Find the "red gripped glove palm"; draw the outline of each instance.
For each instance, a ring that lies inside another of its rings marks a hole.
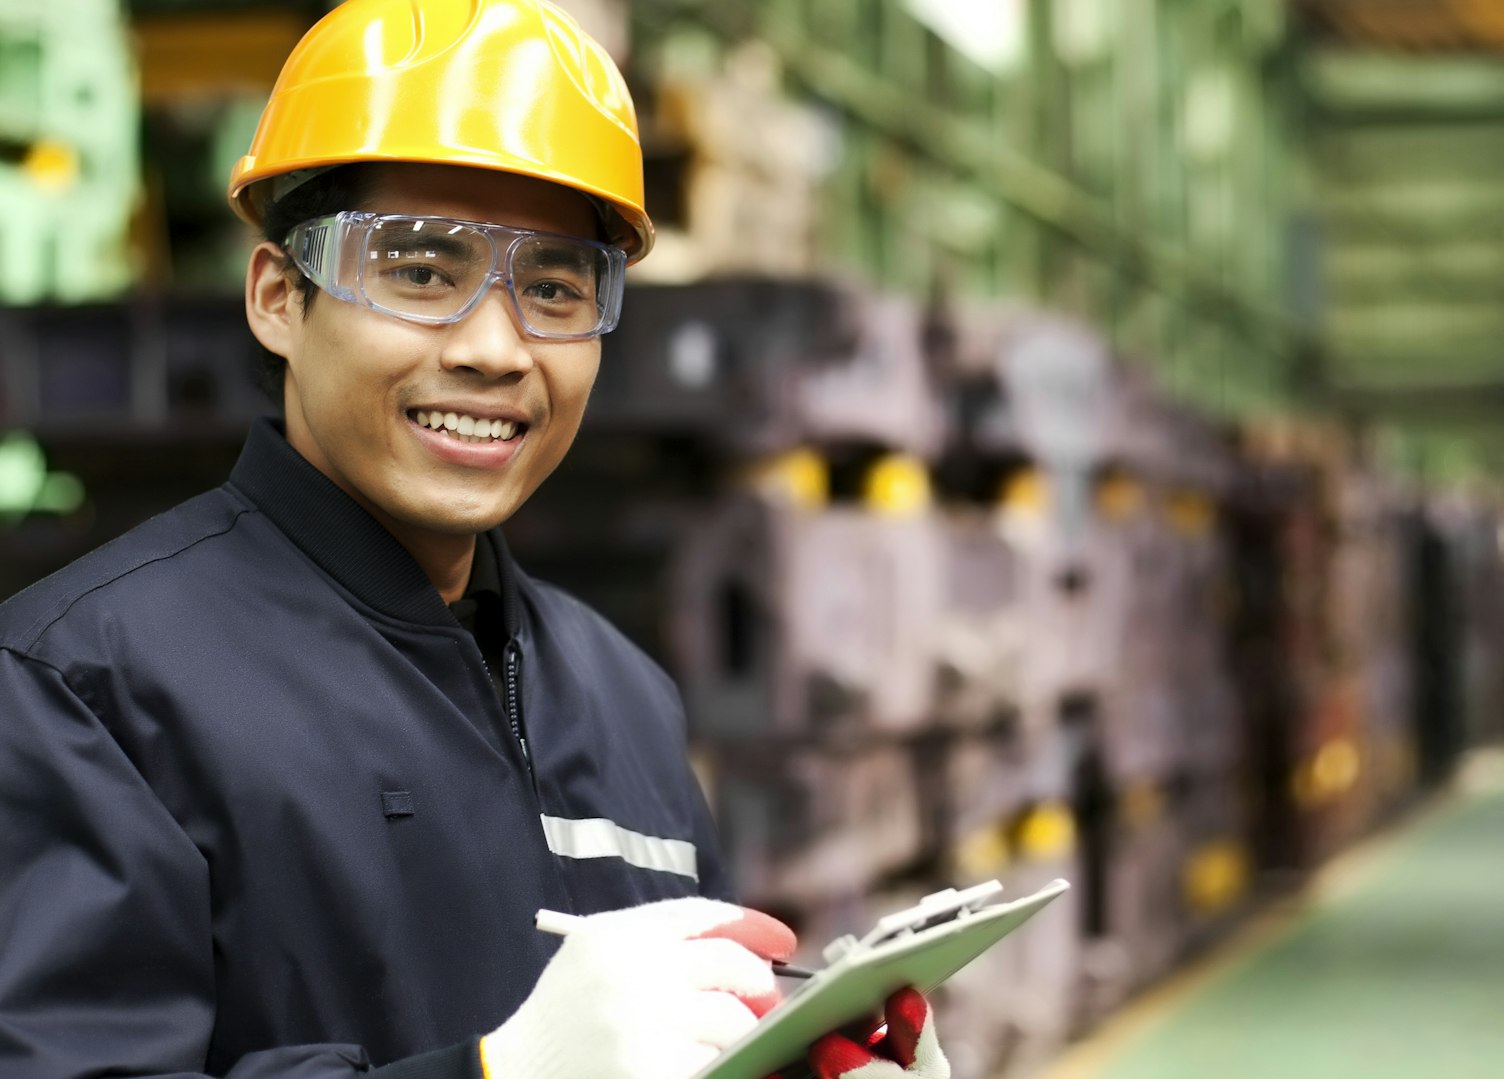
[[[885,1007],[887,1033],[875,1046],[865,1047],[836,1032],[824,1036],[810,1048],[808,1059],[817,1079],[950,1079],[951,1068],[936,1038],[931,1010],[925,998],[916,990],[906,987],[888,998]]]

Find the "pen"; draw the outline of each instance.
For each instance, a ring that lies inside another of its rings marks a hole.
[[[583,920],[581,916],[559,912],[540,907],[535,916],[535,925],[538,930],[559,936],[567,936]],[[806,979],[813,977],[815,972],[790,964],[775,961],[771,963],[773,974],[784,977]]]

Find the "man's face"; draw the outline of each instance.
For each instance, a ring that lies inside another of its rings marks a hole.
[[[600,340],[564,342],[531,338],[521,330],[504,289],[494,286],[462,322],[437,326],[416,324],[320,293],[304,318],[294,296],[287,330],[285,405],[288,437],[293,446],[402,539],[475,534],[505,521],[558,465],[576,435],[599,364]],[[384,213],[444,216],[596,238],[596,216],[582,196],[563,187],[523,177],[466,167],[395,164],[371,166],[372,192],[358,209]],[[499,437],[463,437],[419,423],[439,412],[486,422]]]

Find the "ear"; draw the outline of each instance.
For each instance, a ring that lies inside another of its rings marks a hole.
[[[247,321],[252,333],[262,345],[274,354],[290,360],[294,333],[293,320],[301,315],[301,299],[297,292],[285,254],[268,241],[257,246],[251,254],[246,273],[245,300]]]

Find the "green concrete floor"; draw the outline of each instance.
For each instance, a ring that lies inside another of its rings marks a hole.
[[[1082,1045],[1071,1063],[1049,1073],[1059,1079],[1439,1079],[1504,1079],[1504,781],[1497,758],[1473,762],[1461,783],[1415,821],[1380,840],[1315,888],[1295,917],[1193,988],[1147,1001],[1128,1033],[1103,1031],[1111,1049]]]

